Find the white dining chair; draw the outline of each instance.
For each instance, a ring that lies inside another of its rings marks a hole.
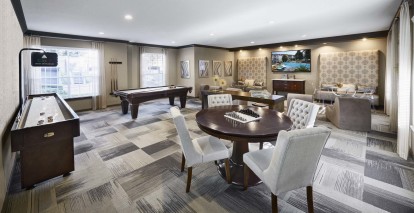
[[[229,184],[231,183],[230,169],[229,164],[229,160],[230,154],[227,148],[220,139],[212,136],[206,136],[195,139],[192,139],[189,133],[184,117],[181,113],[178,107],[171,107],[170,110],[172,117],[180,139],[180,143],[182,150],[182,154],[181,173],[184,169],[186,163],[188,170],[186,191],[188,193],[190,189],[192,176],[192,168],[195,164],[204,163],[220,160],[224,159],[225,163],[226,177]]]
[[[313,212],[313,199],[312,190],[314,175],[323,149],[330,135],[330,130],[325,127],[314,127],[316,128],[301,129],[289,131],[281,131],[278,136],[275,148],[255,151],[243,154],[244,168],[244,190],[247,190],[249,171],[255,173],[271,191],[271,196],[272,212],[277,212],[277,196],[282,193],[307,186],[307,194],[308,212]]]
[[[314,125],[319,108],[319,105],[302,100],[296,99],[292,99],[288,108],[288,112],[287,114],[291,119],[293,123],[291,129],[291,130],[298,129],[302,129],[314,127]]]
[[[209,108],[212,107],[228,105],[232,105],[232,96],[229,94],[217,94],[215,95],[208,95],[208,106]]]

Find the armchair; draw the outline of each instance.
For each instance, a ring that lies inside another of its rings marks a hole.
[[[326,107],[326,118],[339,128],[344,129],[358,131],[371,131],[371,104],[369,100],[360,98],[345,97],[341,98],[342,97],[336,97],[334,105]]]

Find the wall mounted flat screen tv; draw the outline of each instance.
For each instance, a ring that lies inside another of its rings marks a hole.
[[[311,72],[311,50],[309,49],[305,49],[301,50],[278,51],[276,51],[271,53],[271,66],[272,72]]]

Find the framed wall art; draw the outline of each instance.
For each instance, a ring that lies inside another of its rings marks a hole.
[[[232,76],[232,61],[225,61],[224,64],[224,76]]]
[[[221,70],[223,70],[222,61],[213,61],[213,77],[214,75],[221,76],[222,76],[223,71]]]
[[[199,60],[199,77],[202,78],[208,78],[209,76],[209,67],[210,61],[208,60]]]
[[[180,61],[181,73],[181,78],[188,79],[190,78],[190,64],[189,60],[184,60],[186,61]]]

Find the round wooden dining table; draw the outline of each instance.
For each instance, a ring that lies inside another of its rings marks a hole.
[[[288,130],[292,127],[292,122],[290,118],[282,113],[274,110],[256,107],[252,107],[243,105],[230,105],[228,106],[219,106],[201,110],[196,115],[196,121],[200,129],[210,135],[223,139],[229,140],[233,142],[232,153],[230,160],[230,167],[232,183],[238,185],[243,185],[244,176],[243,175],[243,154],[249,152],[249,148],[248,143],[270,142],[276,140],[280,130]],[[236,122],[223,116],[227,112],[237,111],[248,108],[249,108],[260,115],[261,119],[244,124],[239,122]],[[261,183],[261,181],[254,173],[250,171],[248,184],[251,186]],[[218,165],[219,174],[226,180],[226,175],[224,162],[220,162]]]

